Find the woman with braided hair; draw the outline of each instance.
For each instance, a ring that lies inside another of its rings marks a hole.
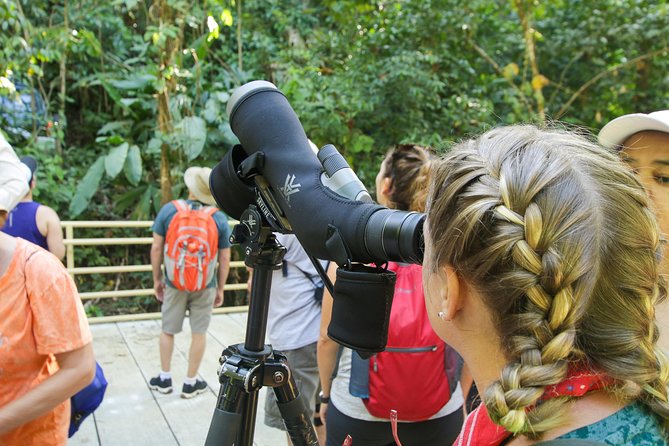
[[[659,335],[654,306],[665,299],[668,291],[659,271],[661,246],[657,222],[649,207],[649,199],[636,178],[613,154],[577,135],[557,130],[542,130],[529,125],[493,129],[478,138],[458,145],[434,166],[427,204],[423,277],[427,310],[434,330],[463,356],[481,393],[482,403],[466,420],[456,445],[527,445],[550,439],[587,439],[610,445],[669,445],[668,361],[656,344]]]

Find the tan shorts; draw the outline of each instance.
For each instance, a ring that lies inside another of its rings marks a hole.
[[[206,332],[210,323],[213,305],[216,295],[216,288],[206,288],[200,291],[194,292],[181,291],[171,287],[165,287],[164,298],[161,308],[162,314],[162,331],[168,334],[176,334],[182,331],[184,318],[188,309],[191,332],[201,334]]]

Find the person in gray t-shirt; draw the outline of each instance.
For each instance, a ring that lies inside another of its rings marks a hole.
[[[273,272],[267,326],[267,337],[274,350],[282,352],[286,356],[298,387],[301,399],[306,408],[314,408],[319,384],[319,378],[317,365],[316,344],[318,339],[321,314],[321,305],[314,297],[316,288],[322,284],[317,272],[304,250],[295,236],[276,233],[277,241],[287,249],[282,268]],[[265,402],[265,425],[286,431],[276,402],[274,392],[270,390]]]

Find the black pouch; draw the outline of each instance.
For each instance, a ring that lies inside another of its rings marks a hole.
[[[334,286],[334,295],[331,321],[328,328],[328,334],[333,340],[362,354],[379,352],[384,350],[387,342],[389,319],[394,293],[394,287],[396,278],[395,273],[384,269],[355,264],[350,270],[339,268]]]

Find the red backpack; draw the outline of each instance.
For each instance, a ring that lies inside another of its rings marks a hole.
[[[204,289],[213,278],[215,273],[218,253],[218,229],[213,216],[217,209],[213,207],[196,204],[188,204],[184,199],[171,201],[177,210],[169,225],[165,241],[164,256],[165,272],[167,277],[176,289],[190,292]]]
[[[384,352],[377,353],[369,359],[367,395],[360,394],[356,396],[367,396],[362,400],[370,414],[382,418],[389,419],[391,410],[396,410],[400,421],[420,421],[427,420],[439,411],[449,400],[452,392],[456,387],[462,365],[462,361],[458,354],[438,337],[431,327],[425,307],[422,284],[422,270],[420,265],[400,265],[390,262],[389,269],[396,272],[397,278],[391,311],[387,346]],[[354,362],[363,360],[354,352]],[[353,369],[360,367],[353,364]]]

